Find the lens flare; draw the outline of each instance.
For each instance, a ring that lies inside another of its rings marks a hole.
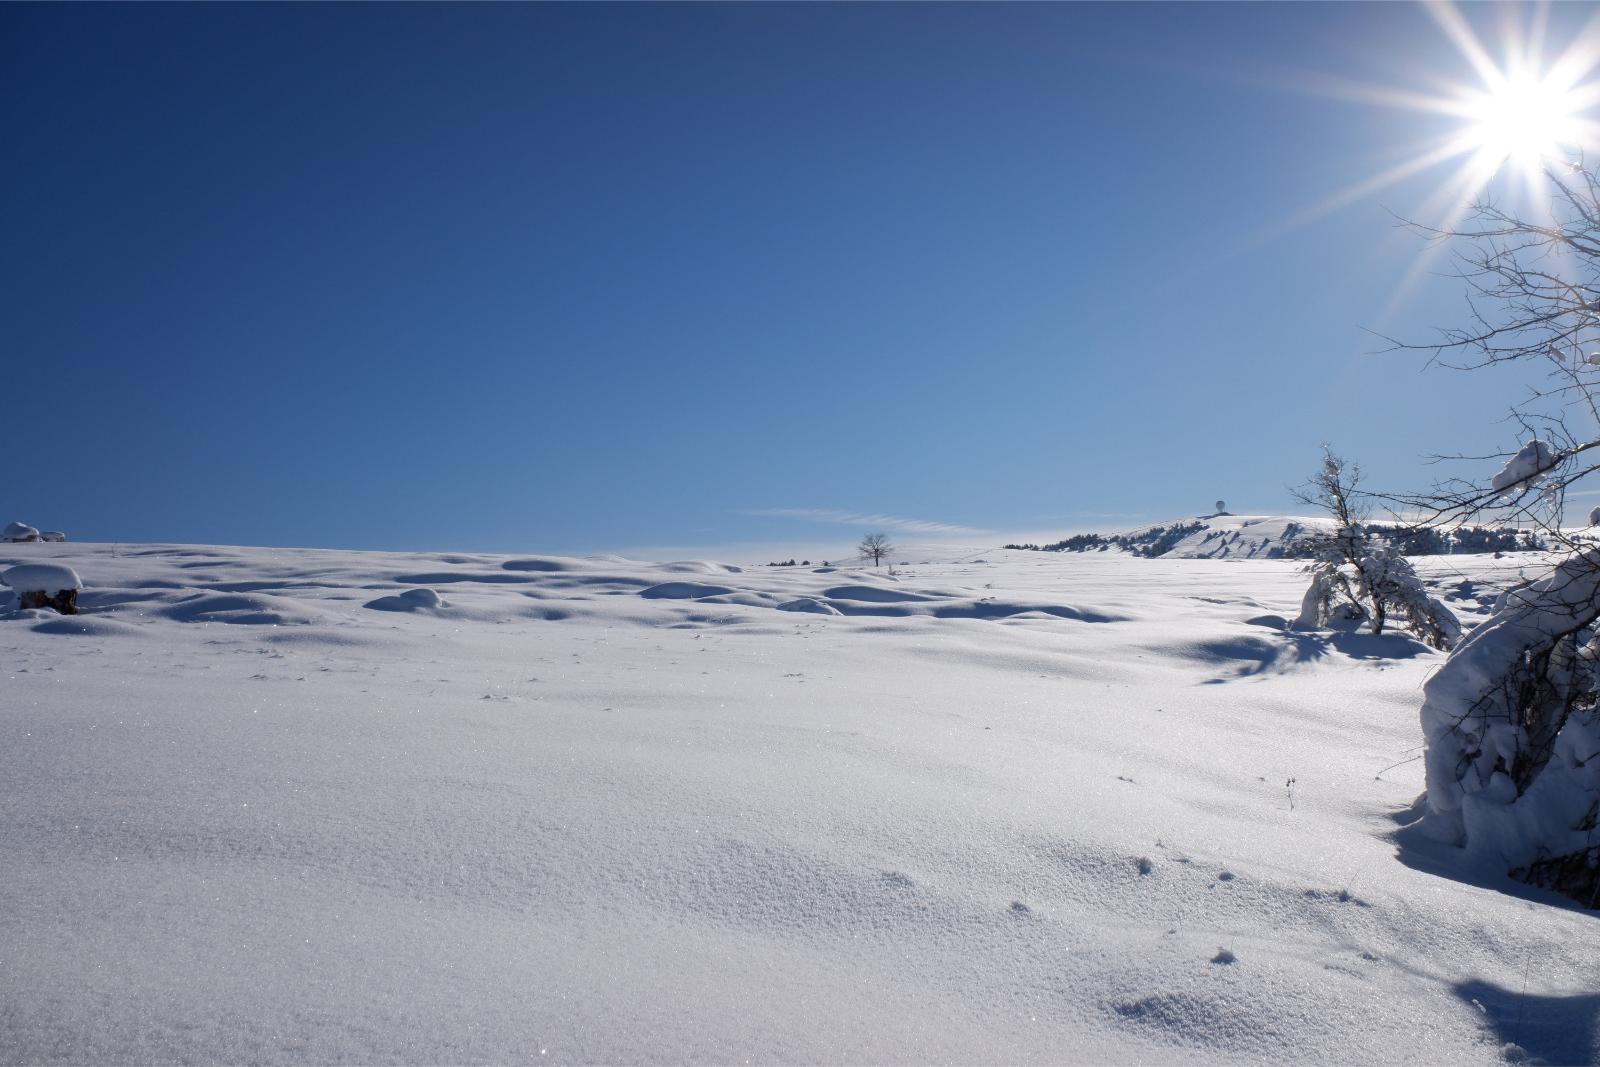
[[[1509,15],[1527,17],[1507,20],[1492,52],[1453,4],[1435,1],[1424,8],[1473,73],[1473,82],[1424,91],[1317,76],[1305,77],[1298,89],[1445,119],[1446,129],[1388,168],[1338,191],[1297,214],[1279,233],[1291,229],[1424,172],[1439,168],[1446,172],[1438,187],[1413,218],[1445,229],[1459,221],[1502,173],[1521,180],[1522,189],[1534,204],[1550,202],[1546,171],[1563,172],[1581,164],[1600,144],[1600,77],[1600,12],[1551,58],[1545,49],[1546,8],[1537,4],[1507,10]]]

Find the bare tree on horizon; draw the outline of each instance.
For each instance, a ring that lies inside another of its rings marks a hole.
[[[894,549],[887,536],[881,533],[873,533],[865,536],[857,547],[861,556],[866,559],[870,559],[874,566],[878,566],[882,559],[889,555]]]

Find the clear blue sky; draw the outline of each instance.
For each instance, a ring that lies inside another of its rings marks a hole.
[[[1471,72],[1421,8],[1377,5],[1092,6],[338,5],[0,6],[1,331],[7,440],[0,513],[91,539],[561,552],[853,535],[800,513],[877,513],[1004,532],[1078,529],[1197,512],[1221,495],[1237,510],[1280,510],[1329,439],[1385,485],[1425,482],[1424,453],[1502,445],[1506,381],[1429,371],[1409,356],[1377,356],[1363,326],[1423,334],[1461,317],[1457,287],[1426,281],[1392,300],[1420,250],[1389,213],[1415,210],[1450,172],[1437,167],[1282,233],[1309,206],[1407,156],[1445,120],[1302,91],[1317,74],[1406,88]],[[1466,12],[1493,42],[1497,12]],[[1556,33],[1590,9],[1555,8]]]

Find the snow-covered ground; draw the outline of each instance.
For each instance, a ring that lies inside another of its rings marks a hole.
[[[0,611],[0,1052],[4,1062],[252,1061],[1411,1062],[1594,1061],[1600,1054],[1600,918],[1500,879],[1470,878],[1455,856],[1406,832],[1422,782],[1419,685],[1441,658],[1404,637],[1287,633],[1306,581],[1292,562],[1005,552],[884,572],[571,559],[31,543],[2,547],[0,563],[64,562],[83,577],[82,616]],[[1516,558],[1446,557],[1418,563],[1457,610],[1479,609],[1525,565]]]

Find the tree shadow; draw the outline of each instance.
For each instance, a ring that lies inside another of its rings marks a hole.
[[[1600,993],[1541,995],[1501,987],[1480,978],[1450,984],[1451,992],[1477,1009],[1502,1044],[1518,1046],[1503,1050],[1509,1062],[1533,1064],[1600,1064]],[[1464,850],[1430,836],[1424,825],[1425,794],[1406,807],[1390,812],[1390,817],[1399,827],[1390,836],[1397,846],[1397,859],[1410,868],[1429,875],[1471,885],[1536,904],[1600,919],[1600,915],[1557,893],[1520,882],[1493,866],[1472,861]]]
[[[1600,920],[1600,911],[1584,907],[1581,903],[1553,890],[1532,885],[1515,879],[1496,865],[1472,859],[1464,849],[1438,839],[1430,834],[1423,821],[1427,810],[1426,795],[1421,794],[1408,806],[1390,812],[1389,817],[1398,827],[1388,835],[1396,847],[1396,858],[1407,867],[1425,874],[1489,890],[1535,904],[1576,913]]]
[[[1380,635],[1342,630],[1318,631],[1297,631],[1261,622],[1254,624],[1273,630],[1271,638],[1243,636],[1205,643],[1198,648],[1206,658],[1244,663],[1235,672],[1227,676],[1208,680],[1205,684],[1218,684],[1273,673],[1281,673],[1325,659],[1334,654],[1357,660],[1404,660],[1434,652],[1427,645],[1405,634],[1389,633]]]
[[[1379,635],[1336,631],[1328,639],[1333,648],[1345,656],[1355,659],[1386,659],[1403,660],[1431,654],[1435,651],[1422,642],[1406,634],[1390,633]]]
[[[1544,996],[1505,989],[1488,982],[1477,979],[1453,985],[1452,992],[1477,1008],[1503,1044],[1519,1046],[1523,1053],[1508,1057],[1514,1062],[1560,1064],[1595,1064],[1600,1060],[1600,994],[1580,994],[1565,996]]]

